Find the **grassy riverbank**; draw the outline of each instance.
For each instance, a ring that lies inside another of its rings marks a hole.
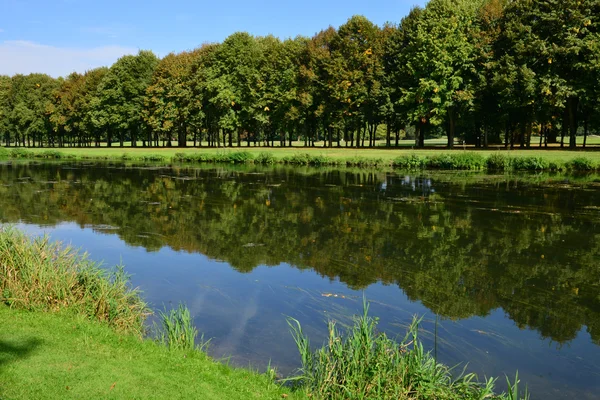
[[[54,159],[79,160],[147,161],[186,163],[239,163],[329,166],[389,167],[407,169],[474,170],[506,170],[589,171],[600,170],[600,151],[538,150],[533,149],[523,150],[464,150],[426,149],[422,150],[402,149],[300,148],[243,148],[162,148],[113,148],[101,147],[97,148],[26,149],[20,148],[0,148],[0,159]]]
[[[138,292],[128,286],[127,277],[121,268],[108,273],[73,249],[54,243],[45,238],[31,239],[13,228],[0,228],[0,370],[0,399],[110,398],[127,399],[135,398],[276,399],[288,392],[266,375],[243,369],[235,369],[214,361],[201,351],[169,348],[158,342],[142,338],[144,320],[148,311]]]
[[[284,394],[289,394],[289,399],[302,398],[300,393],[294,394],[276,384],[269,377],[244,369],[235,369],[212,360],[202,352],[194,351],[171,350],[153,341],[140,339],[133,335],[119,334],[106,325],[67,312],[49,313],[19,311],[0,305],[0,319],[2,327],[0,331],[0,398],[4,400],[17,399],[169,399],[177,398],[228,399],[281,399]]]
[[[275,382],[273,369],[262,375],[247,369],[231,368],[212,359],[194,343],[195,330],[186,308],[163,314],[163,333],[158,340],[143,339],[143,321],[148,312],[138,292],[130,287],[122,268],[110,274],[72,249],[51,242],[46,238],[31,239],[13,228],[0,228],[0,377],[0,399],[59,398],[134,398],[273,399],[280,398],[355,399],[482,399],[518,400],[521,396],[517,378],[514,384],[508,383],[510,394],[493,395],[495,380],[490,379],[481,384],[473,374],[457,375],[452,369],[437,362],[430,353],[425,351],[418,337],[418,324],[414,322],[404,341],[396,342],[377,332],[377,320],[368,316],[366,302],[364,315],[356,318],[354,327],[342,334],[332,323],[329,327],[329,340],[321,349],[313,350],[298,321],[289,320],[302,362],[298,375],[288,380],[293,386],[283,386]]]

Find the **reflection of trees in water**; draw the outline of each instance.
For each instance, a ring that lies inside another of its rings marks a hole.
[[[469,184],[379,173],[334,171],[297,174],[287,170],[248,174],[243,171],[178,169],[162,170],[89,168],[69,169],[48,165],[43,166],[4,166],[0,168],[0,218],[4,221],[25,221],[40,224],[52,224],[67,220],[84,225],[118,227],[114,232],[128,243],[154,250],[166,245],[174,249],[202,253],[228,262],[240,272],[248,272],[259,265],[277,265],[285,261],[301,269],[312,268],[323,276],[340,280],[357,290],[378,281],[399,286],[411,299],[420,301],[435,312],[452,319],[486,314],[501,306],[519,326],[537,329],[541,334],[561,343],[573,339],[584,324],[594,340],[600,341],[600,238],[597,213],[583,211],[596,205],[596,191],[505,180]]]

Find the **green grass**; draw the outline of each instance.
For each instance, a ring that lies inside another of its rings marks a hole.
[[[363,315],[355,319],[355,325],[344,335],[330,322],[328,344],[314,352],[298,321],[289,320],[301,356],[302,366],[297,377],[287,380],[297,383],[293,389],[275,383],[275,372],[270,367],[265,375],[246,369],[235,369],[214,361],[203,351],[208,344],[202,336],[196,343],[197,332],[188,309],[181,305],[174,309],[160,313],[162,328],[156,340],[142,339],[143,321],[148,312],[138,292],[130,288],[122,268],[110,275],[73,249],[49,241],[47,237],[32,239],[12,228],[0,228],[0,385],[0,399],[127,398],[277,399],[283,397],[329,399],[474,399],[491,398],[513,400],[520,398],[517,376],[509,394],[493,395],[495,380],[489,379],[480,384],[474,374],[459,374],[435,360],[419,341],[417,321],[413,323],[404,341],[397,343],[376,330],[377,320],[368,316],[368,305],[365,300]]]
[[[111,148],[101,147],[97,148],[26,149],[20,148],[0,148],[0,159],[54,159],[77,160],[104,160],[123,161],[195,163],[252,163],[268,165],[275,164],[322,166],[415,168],[434,169],[461,169],[472,170],[485,169],[520,170],[576,170],[585,164],[585,170],[600,170],[600,151],[564,150],[557,149],[547,150],[530,149],[524,150],[477,150],[473,148],[449,150],[443,149],[378,148],[368,149],[338,148],[283,148],[279,147],[271,148],[260,147],[204,148]],[[500,163],[495,158],[510,159]],[[572,162],[577,159],[584,162]]]
[[[46,313],[15,310],[0,304],[0,398],[4,400],[23,399],[237,399],[281,399],[283,394],[288,394],[290,399],[303,398],[300,393],[293,393],[275,384],[270,376],[245,369],[235,369],[214,361],[202,352],[168,349],[159,343],[125,334],[119,334],[105,324],[67,313]]]
[[[168,311],[158,312],[162,323],[162,328],[159,333],[160,342],[170,349],[187,350],[192,350],[196,349],[200,351],[206,350],[211,340],[205,341],[203,334],[197,344],[196,341],[198,332],[194,325],[189,309],[182,304],[177,307]]]
[[[312,350],[308,337],[304,335],[300,323],[294,319],[288,320],[301,356],[302,366],[298,376],[290,379],[318,398],[337,400],[370,399],[454,399],[458,400],[483,399],[498,399],[513,400],[530,398],[526,390],[519,390],[518,374],[514,384],[508,381],[509,393],[494,395],[494,387],[496,380],[491,378],[482,383],[478,382],[476,375],[463,372],[458,374],[450,368],[436,361],[430,353],[425,351],[418,335],[418,319],[413,321],[404,340],[399,343],[388,338],[385,333],[377,333],[377,319],[368,316],[368,304],[365,300],[363,315],[355,318],[354,324],[344,335],[339,331],[334,322],[329,322],[329,338],[327,343],[316,351]]]
[[[101,268],[98,264],[88,260],[75,249],[56,242],[50,242],[48,237],[30,238],[19,231],[9,227],[0,228],[0,302],[19,309],[56,312],[62,310],[67,310],[103,322],[119,331],[143,335],[144,323],[148,310],[138,291],[129,287],[128,278],[121,266],[110,272]]]

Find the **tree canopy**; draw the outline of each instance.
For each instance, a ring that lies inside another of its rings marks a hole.
[[[0,77],[0,135],[6,146],[85,146],[131,142],[131,146],[172,146],[195,146],[290,145],[299,139],[309,147],[320,141],[325,146],[372,147],[385,137],[385,146],[392,146],[392,136],[414,138],[416,147],[423,147],[425,138],[446,136],[448,148],[458,141],[484,147],[490,144],[529,147],[539,139],[539,147],[554,143],[576,147],[578,137],[600,132],[600,0],[430,0],[424,8],[416,7],[397,24],[378,26],[363,16],[354,16],[337,28],[329,27],[309,37],[282,40],[273,36],[257,37],[245,32],[236,32],[220,43],[206,44],[194,50],[170,54],[159,60],[150,50],[122,57],[112,66],[56,79],[40,74]]]

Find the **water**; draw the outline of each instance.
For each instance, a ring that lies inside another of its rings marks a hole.
[[[92,259],[103,260],[107,268],[122,262],[154,309],[186,302],[200,331],[212,340],[211,353],[216,357],[229,357],[234,364],[264,368],[270,361],[283,374],[291,373],[299,362],[286,322],[288,316],[299,319],[315,344],[325,339],[327,318],[346,324],[360,311],[363,293],[371,302],[371,314],[380,317],[380,328],[393,336],[402,336],[413,315],[423,316],[423,337],[438,359],[449,364],[468,363],[468,370],[487,376],[513,377],[517,369],[537,399],[600,399],[600,179],[539,176],[515,177],[457,173],[396,174],[392,173],[306,169],[129,167],[107,164],[0,164],[0,222],[11,223],[33,234],[45,234],[88,251]]]

